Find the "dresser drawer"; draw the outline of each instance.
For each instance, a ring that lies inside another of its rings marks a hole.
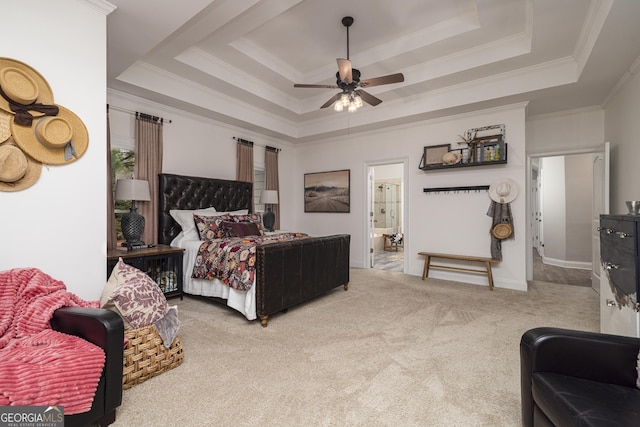
[[[615,247],[610,247],[605,253],[601,253],[602,264],[607,273],[612,284],[614,285],[626,295],[631,295],[636,293],[637,280],[638,276],[637,268],[636,257],[626,250],[621,250]]]
[[[620,250],[628,252],[635,256],[637,253],[637,248],[636,244],[637,240],[635,222],[606,219],[600,219],[600,230],[601,250],[606,252],[608,248],[615,247]]]

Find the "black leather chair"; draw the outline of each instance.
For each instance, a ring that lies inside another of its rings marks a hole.
[[[102,348],[105,353],[105,364],[91,408],[88,412],[71,415],[65,415],[65,426],[69,427],[94,425],[107,426],[115,421],[116,409],[122,403],[123,354],[124,328],[122,318],[115,312],[103,309],[74,307],[64,307],[55,311],[50,324],[54,330],[80,337]]]
[[[629,337],[545,327],[529,330],[522,336],[520,345],[521,375],[522,423],[524,427],[559,426],[640,426],[640,390],[636,385],[638,374],[636,370],[640,339]]]

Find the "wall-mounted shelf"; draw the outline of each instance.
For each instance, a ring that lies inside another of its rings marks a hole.
[[[488,142],[473,142],[469,143],[470,148],[466,148],[451,150],[447,152],[459,153],[461,158],[460,162],[453,164],[445,164],[441,162],[427,164],[426,160],[428,156],[423,154],[419,167],[420,170],[427,171],[463,168],[467,167],[499,165],[507,163],[508,149],[508,144],[501,140],[495,141]],[[495,152],[496,146],[498,154],[496,159]],[[425,154],[430,147],[425,147]],[[433,147],[446,147],[444,145]]]

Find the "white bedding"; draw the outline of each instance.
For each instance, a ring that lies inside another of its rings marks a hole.
[[[242,291],[232,288],[221,281],[216,279],[212,280],[196,279],[191,278],[192,272],[196,257],[200,246],[203,242],[199,240],[186,240],[181,232],[171,243],[172,246],[180,247],[185,249],[183,261],[184,280],[183,281],[183,291],[188,294],[211,297],[218,297],[227,300],[227,305],[243,314],[249,320],[256,320],[255,280],[249,291]]]

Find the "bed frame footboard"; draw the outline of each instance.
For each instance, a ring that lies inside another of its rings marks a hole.
[[[349,278],[350,234],[337,235],[308,238],[257,246],[256,313],[263,327],[267,326],[269,316],[319,296],[339,286],[343,286],[345,291],[348,289]]]

